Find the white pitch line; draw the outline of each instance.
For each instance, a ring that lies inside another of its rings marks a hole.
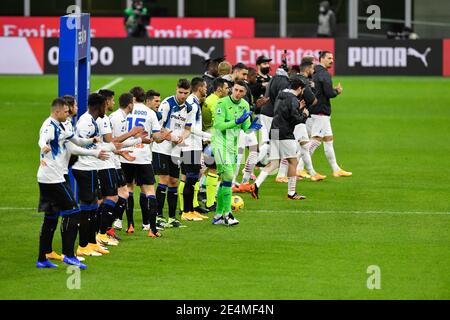
[[[100,89],[96,91],[98,92],[100,90],[104,89],[108,89],[112,87],[118,83],[124,80],[124,78],[123,77],[119,77],[114,80],[108,83],[104,86],[100,88]]]
[[[296,210],[289,210],[281,209],[280,212],[293,212],[301,214],[303,213],[322,214],[386,214],[399,215],[403,214],[412,215],[450,215],[450,212],[441,212],[419,211],[415,212],[409,211],[373,211],[369,210],[365,211],[345,211],[339,210],[341,211],[323,210],[304,210],[300,209]],[[271,213],[276,211],[274,210],[249,210],[252,212],[264,212]]]

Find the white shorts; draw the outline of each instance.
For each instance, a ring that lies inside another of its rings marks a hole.
[[[330,116],[320,115],[312,115],[311,118],[312,122],[311,127],[311,131],[310,136],[313,137],[320,137],[322,138],[326,136],[331,136],[333,135],[331,127]]]
[[[272,122],[273,118],[261,114],[260,117],[260,123],[262,124],[262,128],[260,130],[261,136],[260,143],[268,143],[270,140],[269,135]]]
[[[251,146],[258,145],[257,137],[255,132],[245,133],[245,132],[241,130],[240,133],[238,140],[238,148],[243,149],[248,146]]]
[[[294,131],[294,136],[297,142],[298,141],[303,142],[307,142],[309,141],[309,137],[307,131],[306,125],[302,123],[297,125],[296,124]]]
[[[270,140],[270,149],[269,160],[278,160],[292,158],[296,158],[297,156],[297,148],[298,142],[295,140]]]

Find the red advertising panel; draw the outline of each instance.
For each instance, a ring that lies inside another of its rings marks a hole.
[[[286,48],[288,56],[288,65],[299,64],[304,56],[313,56],[318,57],[319,51],[327,50],[334,53],[334,39],[293,38],[288,39],[270,38],[258,38],[256,39],[225,39],[225,51],[226,59],[233,64],[241,62],[247,65],[254,66],[258,56],[263,55],[267,56],[272,59],[271,64],[273,70],[282,63],[282,56]],[[330,72],[334,75],[334,67]]]
[[[444,39],[443,42],[443,75],[446,76],[450,76],[450,39]]]
[[[254,18],[158,18],[156,17],[151,19],[148,29],[148,33],[151,38],[223,38],[227,39],[232,38],[254,38]]]
[[[59,17],[8,17],[4,16],[0,18],[0,36],[11,37],[43,38],[52,37],[59,37]],[[126,33],[123,22],[123,18],[107,17],[97,17],[95,18],[91,18],[91,37],[126,37]]]
[[[237,37],[242,38],[254,37],[254,18],[150,18],[151,25],[147,27],[149,37],[154,38],[218,38],[217,39]],[[8,17],[4,16],[0,18],[0,36],[36,38],[59,37],[59,17]],[[91,37],[108,37],[122,38],[127,36],[123,18],[115,17],[91,17]]]

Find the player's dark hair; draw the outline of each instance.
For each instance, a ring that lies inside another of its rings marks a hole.
[[[93,93],[89,95],[88,100],[88,104],[89,110],[99,110],[104,106],[105,102],[105,97],[97,93]]]
[[[291,76],[289,83],[290,81],[290,88],[294,90],[297,90],[299,87],[304,88],[306,85],[305,81],[301,78],[298,76],[293,76],[292,78]]]
[[[299,71],[300,73],[303,72],[310,67],[314,65],[313,62],[309,61],[306,61],[302,62],[299,68]]]
[[[248,67],[243,63],[239,63],[241,62],[237,63],[232,67],[232,72],[234,72],[236,70],[248,69]]]
[[[214,92],[218,90],[219,88],[223,88],[224,84],[225,84],[226,80],[222,78],[217,78],[213,80],[213,88]]]
[[[324,58],[325,58],[327,54],[331,54],[331,52],[326,50],[322,51],[319,51],[319,61]]]
[[[250,67],[249,69],[248,67],[248,75],[251,76],[257,74],[257,70],[254,68]]]
[[[109,99],[113,97],[114,95],[115,97],[115,95],[114,91],[107,89],[101,89],[97,92],[101,95],[107,99]]]
[[[190,85],[191,87],[191,92],[196,92],[199,88],[205,84],[205,80],[202,78],[198,77],[194,77],[191,81]]]
[[[293,65],[291,66],[290,67],[290,73],[296,74],[300,73],[300,66],[298,65]]]
[[[242,86],[247,89],[247,85],[246,85],[245,81],[241,80],[238,80],[233,84],[237,85]]]
[[[129,93],[131,93],[136,100],[136,102],[138,102],[143,103],[145,100],[145,90],[141,87],[137,86],[130,89]]]
[[[124,93],[120,95],[119,100],[119,104],[120,108],[124,109],[125,108],[130,104],[133,103],[133,95],[130,93]]]
[[[314,56],[304,56],[301,61],[301,65],[302,64],[305,62],[309,62],[314,63]]]
[[[74,96],[68,95],[64,95],[62,98],[64,99],[66,103],[69,107],[69,108],[73,107],[75,103],[75,99]]]
[[[53,100],[52,103],[51,108],[52,106],[52,111],[64,107],[62,106],[67,105],[67,104],[64,98],[58,97]]]
[[[148,100],[152,101],[156,95],[157,96],[160,97],[161,95],[160,93],[152,89],[146,92],[146,100]]]
[[[191,86],[190,87],[190,83],[189,80],[182,78],[184,79],[179,79],[177,83],[177,88],[181,88],[187,90],[189,90]]]

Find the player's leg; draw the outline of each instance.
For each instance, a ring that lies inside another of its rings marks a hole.
[[[242,184],[241,182],[240,188],[241,192],[250,192],[250,183],[249,185],[251,175],[256,165],[258,156],[258,143],[256,138],[256,134],[257,133],[253,132],[246,135],[246,143],[249,147],[249,154],[246,161],[243,173]]]
[[[150,163],[146,164],[136,164],[136,183],[140,188],[140,196],[139,201],[141,210],[142,220],[142,231],[150,231],[150,213],[148,197],[150,194],[154,197],[156,202],[156,197],[153,188],[155,181],[152,165]],[[152,191],[153,192],[149,193],[148,189],[151,188],[147,186],[151,186]]]
[[[217,172],[217,165],[214,157],[212,153],[212,148],[209,146],[204,149],[204,160],[206,165],[208,169],[206,175],[206,182],[205,180],[206,188],[206,208],[210,211],[215,212],[217,207],[216,200],[216,196],[219,188],[217,188],[219,176]]]
[[[312,137],[310,141],[309,152],[311,156],[312,157],[316,149],[321,145],[323,138],[324,134],[323,133],[323,127],[324,125],[323,116],[316,115],[312,115],[310,119],[311,119],[310,123],[311,137]]]
[[[179,158],[167,156],[165,163],[167,164],[167,170],[169,176],[167,180],[167,192],[168,212],[168,216],[169,216],[167,224],[168,227],[178,227],[182,224],[177,220],[176,216],[176,212],[178,200],[178,187],[180,171],[179,164]],[[159,201],[157,197],[158,205]]]
[[[137,182],[145,196],[147,202],[142,204],[146,211],[145,214],[147,221],[145,222],[149,225],[148,236],[152,238],[156,238],[161,236],[157,229],[157,225],[156,223],[158,210],[157,201],[156,197],[154,183],[155,185],[155,177],[152,165],[150,164],[142,164],[138,173],[138,178]]]
[[[200,168],[200,157],[196,159],[195,151],[185,151],[181,153],[181,168],[185,181],[182,195],[179,193],[180,198],[182,196],[184,200],[183,212],[181,216],[181,220],[192,221],[200,221],[204,219],[198,213],[194,213],[193,198],[194,200],[194,187],[199,178]],[[196,161],[198,164],[197,166]]]
[[[293,139],[289,140],[280,140],[280,157],[287,159],[288,163],[289,163],[288,168],[287,177],[288,175],[288,199],[295,200],[300,200],[306,198],[296,193],[297,174],[296,176],[297,163],[296,150],[297,141]]]
[[[56,205],[62,218],[61,225],[62,253],[64,263],[77,266],[82,269],[86,269],[88,267],[79,261],[75,254],[74,248],[77,235],[79,231],[80,221],[80,210],[74,196],[70,185],[68,181],[59,184],[54,193]]]
[[[77,255],[98,256],[109,253],[106,249],[99,246],[96,240],[96,233],[98,228],[97,221],[97,210],[98,206],[97,202],[98,190],[98,178],[96,170],[87,171],[77,170],[72,170],[78,186],[78,197],[80,204],[80,209],[81,209],[79,221],[79,245],[77,251]]]
[[[192,192],[192,196],[188,199],[192,198],[191,204],[192,202],[191,210],[192,208],[191,214],[195,217],[202,219],[208,219],[208,216],[201,214],[205,211],[197,211],[198,208],[202,209],[196,201],[196,193],[198,190],[198,185],[201,172],[201,158],[202,158],[200,150],[189,151],[190,156],[189,157],[190,163],[186,167],[186,183],[185,188],[187,187]],[[197,190],[195,189],[197,185]]]
[[[245,134],[241,129],[240,134],[238,140],[238,150],[236,164],[235,172],[233,174],[233,178],[232,182],[233,188],[232,186],[232,191],[236,193],[240,192],[239,185],[236,181],[237,177],[239,174],[240,168],[245,152],[245,141],[246,139]]]
[[[302,161],[306,166],[306,170],[300,173],[300,176],[307,178],[306,173],[312,181],[321,181],[327,177],[316,172],[313,166],[311,156],[309,152],[310,146],[310,140],[308,136],[307,128],[305,124],[299,124],[296,128],[295,135],[300,145],[300,154]],[[298,171],[298,165],[297,168]]]
[[[58,214],[54,207],[52,199],[53,190],[51,184],[45,184],[39,183],[40,196],[38,212],[43,212],[45,213],[39,236],[39,245],[38,258],[36,264],[37,268],[57,268],[58,266],[52,263],[48,260],[46,255],[53,252],[52,245],[55,230],[56,230],[58,222]]]
[[[259,199],[259,189],[267,177],[274,171],[279,168],[280,164],[280,140],[271,139],[270,144],[270,151],[269,158],[270,162],[263,168],[257,178],[254,184],[251,185],[250,191],[254,199]]]
[[[118,189],[118,201],[114,210],[114,216],[115,220],[113,224],[113,227],[118,230],[122,229],[123,214],[127,208],[127,204],[129,196],[129,191],[127,187],[127,183],[122,169],[116,169],[117,179],[119,188]]]
[[[127,224],[127,228],[126,233],[134,233],[134,219],[133,215],[134,211],[134,189],[135,185],[136,173],[137,168],[135,164],[123,163],[121,164],[126,183],[126,187],[128,191],[127,203],[126,208]]]
[[[257,163],[262,161],[267,157],[268,157],[270,150],[270,140],[269,136],[271,125],[273,118],[264,115],[260,115],[260,119],[262,126],[261,130],[259,131],[260,133],[260,139],[259,152],[257,160]]]
[[[156,192],[156,196],[158,208],[158,218],[163,221],[164,217],[163,216],[164,204],[165,206],[167,192],[168,188],[169,178],[169,173],[168,162],[170,157],[166,155],[158,153],[153,153],[153,159],[152,164],[155,174],[159,176],[159,182],[157,186]]]
[[[333,176],[338,177],[348,177],[352,175],[352,172],[348,172],[341,169],[338,165],[336,159],[333,142],[333,136],[331,126],[330,117],[324,117],[324,139],[323,137],[324,145],[324,151],[327,159],[333,171]]]
[[[232,182],[234,174],[235,168],[235,164],[227,164],[221,165],[220,174],[221,182],[219,187],[218,198],[218,203],[216,213],[213,220],[213,224],[217,225],[220,224],[231,225],[235,225],[239,223],[239,220],[235,219],[231,212],[232,188]]]
[[[111,228],[112,224],[114,220],[114,209],[118,200],[117,183],[117,176],[115,172],[115,168],[109,168],[107,169],[103,169],[98,171],[99,182],[100,186],[101,193],[103,200],[99,206],[98,211],[98,217],[99,231],[96,238],[98,243],[99,242],[104,245],[118,246],[118,240],[111,237],[107,234],[108,229]]]

